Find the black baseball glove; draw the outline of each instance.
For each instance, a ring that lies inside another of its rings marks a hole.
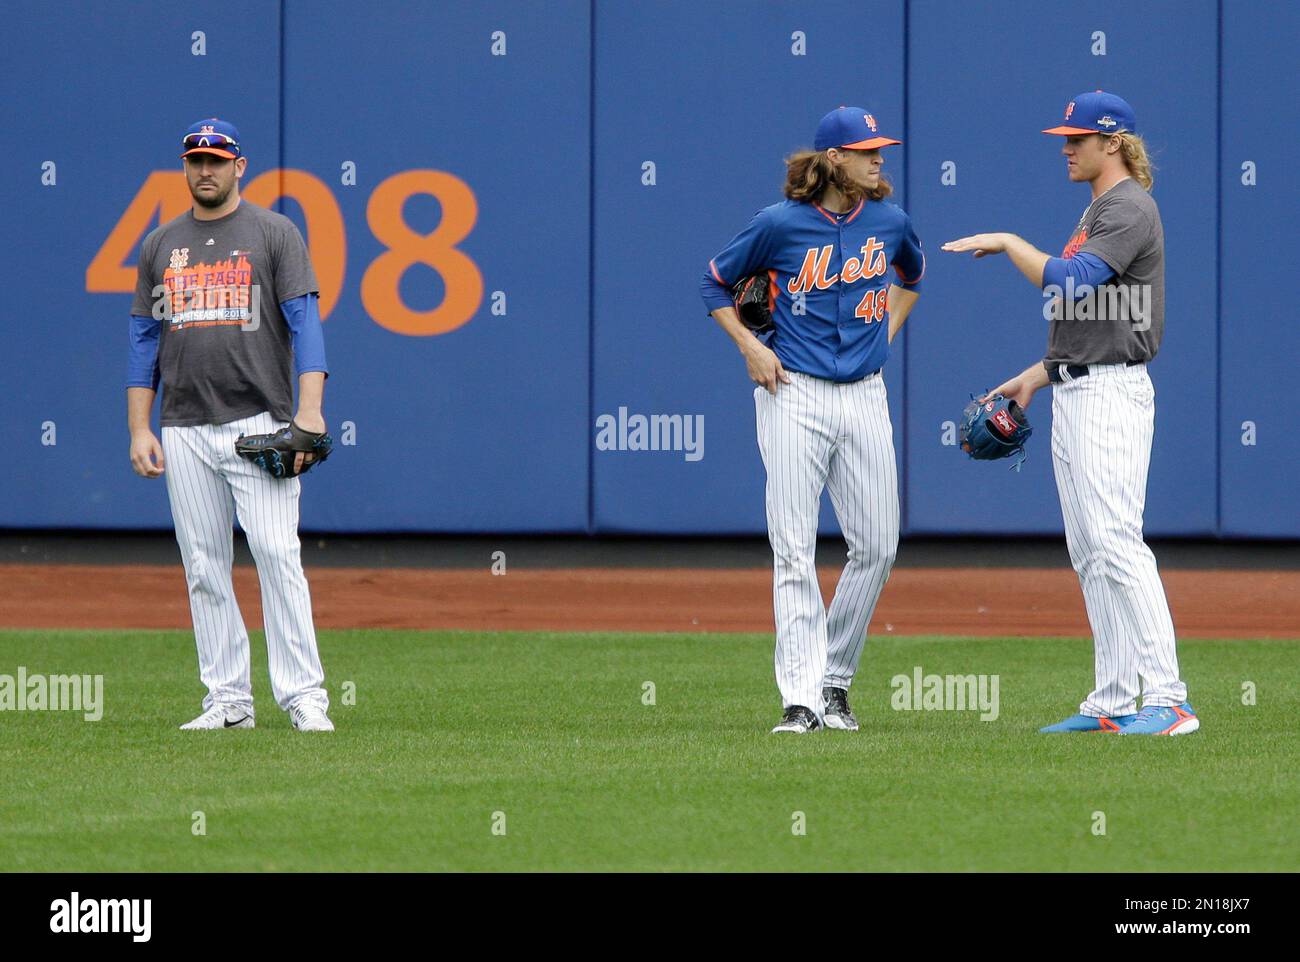
[[[313,466],[327,459],[332,449],[332,439],[327,432],[318,433],[308,432],[291,422],[289,426],[273,433],[245,436],[241,434],[235,441],[235,450],[237,454],[256,464],[275,478],[282,479],[297,476],[307,472]],[[299,453],[303,454],[301,468],[297,467]]]
[[[749,330],[761,338],[775,331],[769,297],[769,275],[764,271],[741,279],[732,287],[732,295],[740,318]]]

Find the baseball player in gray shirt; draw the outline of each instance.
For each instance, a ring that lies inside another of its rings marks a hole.
[[[1164,236],[1158,208],[1151,195],[1151,167],[1130,105],[1118,96],[1100,91],[1078,95],[1066,108],[1063,124],[1043,131],[1066,138],[1062,149],[1071,181],[1090,183],[1092,199],[1059,258],[1050,257],[1013,233],[978,234],[947,243],[942,249],[982,256],[1004,252],[1031,283],[1043,288],[1049,331],[1046,358],[992,390],[1027,407],[1036,391],[1053,383],[1052,455],[1070,555],[1080,581],[1095,645],[1095,687],[1072,716],[1041,731],[1171,735],[1195,732],[1200,725],[1179,674],[1174,627],[1154,557],[1142,537],[1143,514],[1154,424],[1154,389],[1146,368],[1159,349],[1164,325]]]
[[[131,465],[141,477],[165,479],[189,591],[201,680],[207,690],[200,715],[180,728],[187,730],[248,729],[255,725],[248,635],[234,594],[232,525],[237,516],[256,563],[262,595],[272,695],[298,731],[333,732],[298,535],[300,483],[296,476],[278,480],[235,453],[236,438],[280,430],[292,421],[305,431],[324,432],[322,401],[327,369],[317,300],[318,285],[303,238],[289,218],[241,200],[238,187],[247,164],[236,127],[213,117],[196,123],[181,138],[184,170],[193,200],[192,209],[152,231],[142,244],[132,316],[127,386]],[[150,429],[150,414],[158,387],[162,387],[161,440]],[[293,411],[293,375],[298,383],[298,406]]]

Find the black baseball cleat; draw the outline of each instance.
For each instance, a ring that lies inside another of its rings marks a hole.
[[[784,712],[782,722],[772,729],[772,733],[788,732],[802,734],[813,732],[821,727],[815,714],[805,706],[794,705],[786,708]]]
[[[859,730],[859,723],[849,707],[847,700],[847,692],[844,688],[832,687],[823,688],[823,702],[824,708],[823,717],[825,725],[828,729],[835,729],[853,731]]]

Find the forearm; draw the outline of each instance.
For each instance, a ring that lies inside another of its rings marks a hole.
[[[1035,363],[1021,373],[1020,378],[1024,381],[1026,385],[1031,387],[1035,390],[1047,386],[1050,382],[1044,362],[1040,361]]]
[[[1032,284],[1041,289],[1043,285],[1043,272],[1049,256],[1015,234],[1007,234],[1005,252],[1017,268]]]
[[[897,333],[909,316],[919,296],[918,292],[910,291],[896,285],[890,285],[887,295],[889,322],[888,338],[891,343]]]
[[[742,322],[736,309],[732,306],[718,308],[710,314],[734,342],[742,354],[756,346],[761,346],[761,342],[757,338]]]
[[[128,428],[131,434],[150,430],[151,412],[156,393],[154,389],[139,387],[127,387]]]
[[[305,416],[324,417],[322,412],[325,377],[324,372],[310,371],[299,375],[298,382],[298,413]]]

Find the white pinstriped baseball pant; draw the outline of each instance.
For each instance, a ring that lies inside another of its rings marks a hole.
[[[1063,383],[1053,385],[1052,455],[1071,559],[1080,580],[1095,647],[1095,690],[1079,705],[1082,715],[1111,716],[1134,713],[1140,688],[1145,705],[1180,705],[1187,700],[1186,686],[1179,678],[1174,627],[1154,556],[1143,540],[1143,515],[1154,424],[1154,389],[1145,365],[1089,365],[1089,375],[1075,379],[1063,372]]]
[[[774,554],[775,672],[784,707],[803,705],[822,717],[822,686],[850,687],[866,641],[867,627],[896,555],[899,535],[899,509],[896,467],[885,384],[880,374],[852,383],[839,383],[789,371],[790,384],[779,384],[775,397],[761,386],[754,391],[759,448],[767,471],[766,504],[769,538]],[[823,487],[828,489],[848,546],[848,557],[828,612],[824,604],[816,576],[815,555],[820,500]]]
[[[309,698],[327,710],[328,702],[314,629],[308,585],[301,565],[298,532],[300,482],[297,478],[277,480],[233,452],[237,435],[267,433],[286,426],[265,412],[226,424],[162,428],[166,481],[177,538],[185,568],[201,678],[208,690],[202,705],[205,711],[215,703],[253,714],[249,641],[234,593],[231,571],[233,560],[233,520],[237,516],[255,560],[261,590],[272,693],[279,707],[286,710],[299,698]]]

